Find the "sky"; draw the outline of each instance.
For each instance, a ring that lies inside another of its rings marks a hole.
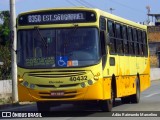
[[[15,0],[16,2],[16,14],[18,15],[19,13],[28,11],[33,10],[49,8],[68,7],[78,6],[82,6],[98,8],[105,11],[110,12],[110,8],[113,8],[112,14],[114,14],[121,17],[137,22],[145,22],[147,19],[147,11],[146,6],[150,6],[151,10],[150,14],[151,13],[156,14],[160,14],[160,0]],[[9,1],[11,0],[0,0],[0,11],[7,10],[9,10]]]

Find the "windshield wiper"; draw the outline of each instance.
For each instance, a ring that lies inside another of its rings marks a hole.
[[[40,32],[40,31],[38,27],[34,27],[34,30],[35,28],[40,37],[42,41],[44,46],[47,48],[47,44],[45,40]]]
[[[78,26],[78,24],[73,24],[74,26],[74,28],[72,32],[74,35],[76,33]]]

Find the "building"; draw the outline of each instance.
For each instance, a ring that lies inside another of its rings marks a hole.
[[[154,26],[153,23],[152,25],[148,25],[148,35],[149,43],[150,53],[150,57],[151,67],[160,67],[160,14],[148,14],[149,17],[152,17],[152,23],[154,22],[155,22]]]

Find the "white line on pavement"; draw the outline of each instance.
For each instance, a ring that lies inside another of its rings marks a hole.
[[[151,94],[150,94],[146,96],[143,97],[151,97],[155,95],[160,94],[160,93],[153,93]]]

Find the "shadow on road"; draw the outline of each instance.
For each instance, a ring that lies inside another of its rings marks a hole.
[[[19,105],[11,106],[5,109],[2,108],[0,111],[5,111],[19,113],[35,113],[35,116],[37,113],[41,113],[43,117],[109,117],[107,116],[111,117],[113,112],[105,112],[101,111],[101,108],[98,102],[88,102],[90,103],[75,104],[77,105],[67,104],[63,104],[59,106],[53,107],[51,107],[50,112],[46,111],[40,112],[37,111],[37,107],[35,103],[30,105]],[[121,100],[116,100],[115,105],[114,103],[113,110],[116,107],[123,105],[121,102]]]
[[[89,103],[85,104],[76,105],[64,105],[56,107],[53,107],[51,110],[51,112],[46,112],[42,113],[43,116],[52,117],[88,117],[86,116],[93,117],[103,117],[101,116],[105,117],[110,116],[110,117],[112,116],[112,112],[105,112],[101,111],[101,110],[100,106],[96,103],[92,103],[88,104]],[[121,100],[116,100],[115,104],[114,104],[113,108],[116,107],[121,106],[119,105],[124,105],[121,102]]]

